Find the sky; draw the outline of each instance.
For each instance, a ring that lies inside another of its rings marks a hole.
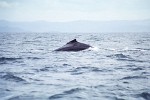
[[[38,20],[42,21],[61,22],[69,21],[86,20],[102,21],[109,20],[141,20],[150,19],[150,0],[0,0],[0,20],[19,21],[38,21]]]

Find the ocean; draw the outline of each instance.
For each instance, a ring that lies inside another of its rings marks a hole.
[[[0,33],[0,100],[150,100],[150,32],[136,33],[125,32],[123,33]],[[77,39],[77,41],[91,45],[93,48],[77,52],[57,52],[53,50],[57,49],[73,39]]]

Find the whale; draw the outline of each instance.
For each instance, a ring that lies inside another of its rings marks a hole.
[[[63,46],[53,51],[79,51],[87,49],[91,47],[90,45],[83,43],[78,42],[76,39],[74,39],[70,41]]]

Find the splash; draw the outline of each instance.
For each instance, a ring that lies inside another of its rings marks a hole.
[[[94,47],[90,47],[89,50],[94,51],[99,51],[99,48],[96,46],[92,46]]]

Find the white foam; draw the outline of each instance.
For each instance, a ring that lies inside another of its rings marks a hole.
[[[99,48],[95,46],[93,47],[88,48],[93,51],[99,51]]]

